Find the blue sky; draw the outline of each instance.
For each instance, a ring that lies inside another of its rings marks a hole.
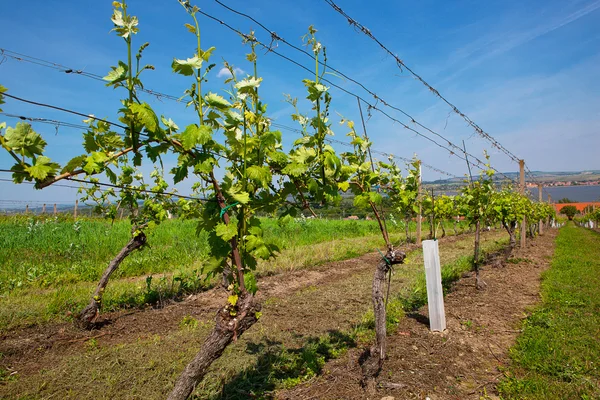
[[[599,169],[600,125],[600,1],[567,0],[497,1],[439,1],[397,2],[341,0],[337,4],[363,24],[405,62],[509,150],[526,161],[531,170],[574,170]],[[480,156],[488,148],[493,166],[501,171],[515,171],[519,167],[476,135],[470,127],[409,74],[398,69],[393,59],[385,54],[373,41],[349,27],[347,21],[321,0],[305,2],[283,0],[254,2],[228,1],[229,5],[258,19],[287,40],[298,45],[310,24],[318,28],[318,39],[326,46],[329,64],[362,83],[390,103],[412,114],[418,121],[459,144],[465,139],[469,152]],[[126,55],[123,40],[110,33],[111,1],[32,1],[0,3],[0,20],[4,33],[0,39],[3,48],[102,75]],[[7,58],[0,65],[0,83],[16,96],[61,106],[115,120],[122,92],[105,87],[102,83]],[[134,39],[137,45],[150,41],[144,60],[157,68],[143,76],[147,88],[179,96],[189,81],[170,72],[171,59],[193,56],[195,41],[182,25],[190,20],[176,0],[131,0],[128,9],[140,19],[140,32]],[[409,158],[415,153],[425,162],[461,177],[466,171],[465,163],[374,111],[366,126],[374,143],[373,148]],[[301,109],[310,110],[301,81],[309,74],[274,55],[260,53],[259,74],[264,78],[260,91],[277,123],[294,126],[289,117],[291,109],[284,101],[284,93],[300,98]],[[226,60],[244,71],[250,69],[239,36],[201,15],[203,47],[216,46],[214,61]],[[61,163],[81,153],[81,130],[61,127],[56,135],[54,126],[33,124],[48,142],[48,154]],[[75,190],[58,187],[35,191],[30,186],[0,182],[0,200],[74,201]],[[258,39],[269,43],[269,36],[251,21],[235,15],[211,0],[195,3],[205,11],[245,32],[255,28]],[[81,123],[81,118],[8,99],[3,108],[6,113]],[[156,110],[183,126],[194,121],[193,114],[179,103],[144,97]],[[359,121],[356,99],[332,88],[332,110]],[[277,50],[311,68],[311,59],[280,44]],[[358,87],[333,75],[327,78],[373,102],[372,98]],[[215,67],[206,90],[221,92],[226,88]],[[337,114],[332,113],[337,140],[345,140],[345,129],[337,126]],[[12,161],[6,153],[0,153],[0,168],[10,167]],[[424,179],[436,179],[444,176],[424,169]],[[287,145],[297,136],[293,132],[283,131]],[[388,109],[393,116],[410,125],[408,118]],[[18,121],[0,116],[0,120],[12,125]]]

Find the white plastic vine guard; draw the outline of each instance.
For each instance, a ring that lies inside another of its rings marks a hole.
[[[441,270],[438,244],[438,240],[425,240],[422,242],[425,270],[427,291],[430,328],[431,331],[444,331],[446,328],[446,324],[443,293],[441,275]]]

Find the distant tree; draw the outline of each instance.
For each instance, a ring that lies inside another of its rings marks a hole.
[[[559,200],[558,199],[558,203],[574,203],[576,202],[570,199],[565,197],[566,198],[563,198]]]
[[[570,221],[571,220],[572,220],[574,216],[578,213],[578,211],[576,207],[572,205],[571,205],[563,207],[560,211],[560,213],[566,215]]]

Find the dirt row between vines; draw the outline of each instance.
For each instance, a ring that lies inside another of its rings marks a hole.
[[[508,349],[513,345],[520,330],[521,323],[533,306],[540,301],[540,274],[549,267],[554,249],[554,240],[559,230],[551,230],[514,253],[513,262],[501,267],[488,265],[483,268],[482,276],[487,285],[485,290],[475,290],[473,273],[465,276],[454,285],[452,291],[445,298],[447,329],[444,333],[431,333],[428,329],[428,311],[426,306],[401,322],[396,333],[390,335],[388,345],[388,358],[378,379],[379,384],[377,395],[367,395],[360,386],[361,372],[358,360],[361,352],[357,349],[348,353],[344,358],[330,361],[324,369],[328,372],[309,383],[278,394],[279,399],[404,399],[468,399],[497,398],[495,384],[503,377],[502,368],[509,362]]]
[[[222,290],[214,289],[160,309],[139,310],[105,315],[106,323],[97,331],[81,332],[68,323],[52,324],[9,332],[1,338],[0,351],[3,355],[0,364],[9,371],[16,371],[15,379],[0,387],[0,396],[65,397],[65,393],[72,393],[71,398],[82,398],[101,393],[100,398],[161,398],[180,370],[199,348],[203,338],[211,327],[215,312],[223,303],[227,294]],[[251,367],[257,356],[247,349],[269,347],[274,343],[290,348],[304,345],[307,341],[332,331],[351,328],[370,307],[370,285],[374,266],[380,256],[375,253],[354,259],[317,266],[312,269],[269,276],[259,280],[259,300],[264,303],[264,314],[260,322],[227,351],[223,358],[234,356],[243,367]],[[415,246],[411,244],[408,264],[396,273],[392,286],[392,293],[404,290],[422,268],[422,259]],[[449,262],[472,252],[472,234],[441,239],[442,262]],[[219,360],[214,367],[213,377],[203,382],[208,392],[213,392],[240,374],[240,365],[229,366],[226,361]],[[154,358],[151,363],[158,366],[146,377],[135,373],[139,365],[148,362],[149,351]],[[200,322],[196,330],[182,329],[182,321],[190,317]],[[485,233],[484,240],[492,245],[496,239],[506,236],[501,231]],[[123,391],[127,388],[138,387],[139,380],[139,396]],[[93,364],[89,364],[89,358],[94,351],[98,354]],[[113,388],[101,383],[105,380],[114,381]],[[103,356],[110,365],[102,365]]]

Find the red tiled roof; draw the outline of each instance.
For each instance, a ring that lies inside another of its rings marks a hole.
[[[578,203],[554,203],[553,205],[558,213],[563,207],[571,205],[576,207],[578,211],[582,212],[587,206],[591,205],[595,207],[600,207],[600,202],[582,202]]]

